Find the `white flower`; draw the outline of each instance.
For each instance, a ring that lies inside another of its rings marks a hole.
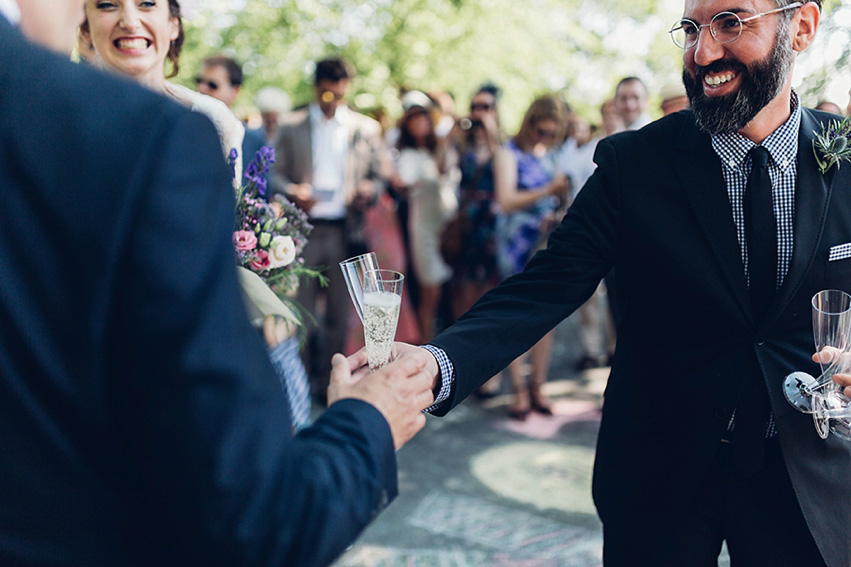
[[[294,261],[296,256],[296,248],[293,239],[289,236],[276,236],[272,241],[269,250],[269,258],[272,269],[284,267],[288,265]]]

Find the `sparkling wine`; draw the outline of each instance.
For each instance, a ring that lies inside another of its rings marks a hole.
[[[401,296],[394,293],[383,291],[365,293],[363,301],[363,315],[365,343],[369,362],[370,369],[375,370],[385,365],[389,360],[397,325],[401,301]]]

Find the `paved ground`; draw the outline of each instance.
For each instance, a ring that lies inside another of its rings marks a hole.
[[[596,369],[578,373],[572,368],[579,355],[575,320],[569,318],[557,330],[551,373],[545,391],[555,402],[553,418],[534,415],[522,423],[506,419],[507,395],[482,402],[470,399],[443,418],[430,417],[425,429],[399,452],[400,495],[333,567],[473,567],[597,567],[601,565],[602,533],[591,499],[591,476],[602,395],[609,369]]]

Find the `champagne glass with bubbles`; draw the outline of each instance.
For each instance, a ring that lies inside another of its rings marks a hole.
[[[364,273],[363,296],[363,312],[364,334],[366,348],[370,370],[373,371],[387,364],[389,360],[398,322],[404,279],[404,275],[396,271],[388,270],[375,270]]]

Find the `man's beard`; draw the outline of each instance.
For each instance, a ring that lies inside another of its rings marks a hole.
[[[683,69],[683,80],[697,124],[703,130],[712,135],[736,132],[743,128],[770,102],[778,95],[783,88],[793,66],[795,53],[791,48],[787,25],[781,25],[778,30],[772,52],[762,60],[752,63],[749,68],[738,60],[724,59],[716,61],[705,67],[699,67],[692,79],[687,70]],[[737,92],[717,97],[711,97],[704,94],[703,87],[704,79],[707,74],[733,70],[741,79],[741,85]]]

